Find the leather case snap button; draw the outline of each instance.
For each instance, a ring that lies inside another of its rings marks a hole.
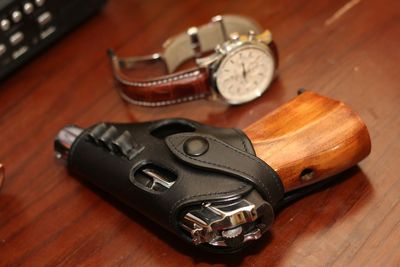
[[[209,143],[208,142],[205,138],[201,137],[192,137],[185,141],[183,148],[185,153],[190,156],[200,156],[207,152],[209,147]]]

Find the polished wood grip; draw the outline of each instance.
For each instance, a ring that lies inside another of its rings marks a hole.
[[[286,192],[311,184],[334,175],[356,164],[363,159],[370,153],[371,145],[369,134],[367,129],[361,118],[344,103],[321,96],[315,93],[306,91],[243,130],[252,141],[257,156],[271,166],[279,175],[284,185]]]

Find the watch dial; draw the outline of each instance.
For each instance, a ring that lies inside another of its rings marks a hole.
[[[274,59],[270,52],[254,46],[245,46],[233,52],[225,57],[218,68],[216,82],[219,93],[231,104],[241,104],[252,100],[262,95],[263,92],[267,89],[273,78],[274,72]]]

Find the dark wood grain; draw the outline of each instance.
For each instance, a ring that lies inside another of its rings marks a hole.
[[[145,1],[119,0],[109,2],[103,11],[0,85],[0,160],[6,167],[6,179],[0,194],[0,266],[183,266],[216,264],[220,265],[283,266],[400,266],[400,163],[400,82],[400,2],[395,0],[281,1],[263,0],[243,1]],[[178,240],[171,234],[115,201],[90,188],[68,175],[64,167],[54,159],[52,140],[59,129],[67,124],[88,126],[99,121],[130,122],[180,116],[198,120],[212,125],[244,128],[294,96],[300,86],[342,101],[357,111],[366,123],[372,139],[372,153],[360,165],[341,174],[337,184],[292,204],[279,213],[270,234],[251,247],[236,255],[218,256],[202,253]],[[111,46],[121,55],[136,55],[156,52],[166,38],[191,26],[205,23],[212,15],[235,13],[251,16],[272,31],[280,52],[279,78],[262,98],[246,105],[232,107],[216,102],[200,101],[158,109],[129,106],[117,94],[105,50]]]
[[[325,97],[307,90],[244,129],[244,131],[251,141],[258,158],[269,164],[278,174],[286,192],[292,191],[332,177],[355,165],[369,155],[371,148],[371,142],[368,131],[363,121],[351,108],[342,102]]]

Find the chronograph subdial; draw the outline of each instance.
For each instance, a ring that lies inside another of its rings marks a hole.
[[[241,104],[252,100],[258,97],[266,90],[273,79],[275,67],[274,59],[272,55],[268,50],[262,49],[256,46],[250,45],[242,47],[231,53],[223,59],[218,69],[216,80],[217,89],[223,98],[231,104]]]

